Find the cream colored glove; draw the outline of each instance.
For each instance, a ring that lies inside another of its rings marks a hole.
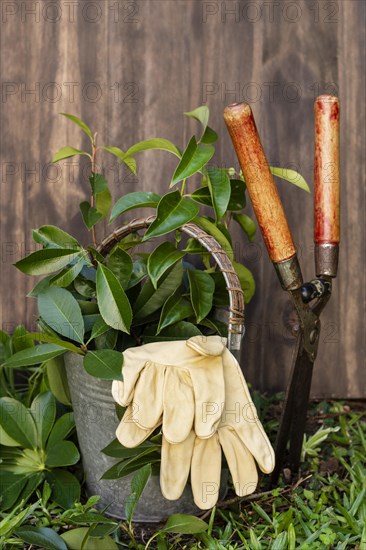
[[[236,495],[245,496],[255,491],[258,480],[258,475],[255,460],[264,473],[269,473],[274,469],[275,461],[273,449],[257,416],[256,409],[251,399],[248,388],[239,365],[233,355],[226,349],[223,355],[225,388],[225,405],[217,432],[207,439],[198,438],[192,431],[185,441],[173,446],[163,437],[160,479],[162,493],[168,500],[174,500],[180,497],[186,484],[191,468],[191,482],[194,501],[200,509],[209,509],[215,505],[218,498],[220,484],[222,448],[226,458],[232,478]]]
[[[222,354],[226,349],[226,340],[218,336],[196,336],[184,341],[178,341],[148,344],[138,347],[130,348],[124,352],[123,381],[113,381],[112,392],[115,401],[127,408],[116,432],[117,439],[126,447],[135,447],[141,443],[161,424],[165,440],[172,444],[180,443],[186,440],[192,430],[198,436],[203,439],[211,437],[215,432],[220,421],[225,394]]]

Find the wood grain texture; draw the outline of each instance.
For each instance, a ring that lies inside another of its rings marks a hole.
[[[17,0],[1,3],[0,24],[0,49],[2,100],[0,105],[1,127],[1,326],[9,331],[23,321],[33,329],[36,316],[34,300],[24,297],[34,282],[11,265],[32,249],[31,229],[51,222],[89,243],[90,237],[79,218],[78,204],[88,196],[87,163],[76,158],[60,163],[58,168],[49,166],[53,153],[66,144],[82,149],[88,147],[88,137],[58,113],[65,112],[81,116],[98,135],[98,143],[127,149],[134,142],[154,136],[166,137],[182,148],[198,129],[197,123],[182,114],[206,102],[211,111],[211,123],[220,136],[213,164],[239,167],[222,115],[226,104],[244,101],[251,105],[269,164],[299,170],[312,187],[314,164],[314,131],[313,108],[315,97],[325,93],[339,96],[342,107],[341,131],[342,219],[339,274],[334,284],[334,295],[322,318],[323,326],[312,391],[313,396],[361,397],[366,395],[364,317],[365,259],[363,225],[365,202],[362,162],[365,146],[365,103],[356,99],[365,97],[363,45],[365,41],[365,3],[357,1],[313,2],[304,1],[271,3],[239,1],[234,2],[183,0],[126,1],[77,0],[74,8],[61,1],[46,4],[60,5],[62,12],[58,21],[54,21],[57,7],[48,7],[48,19],[42,11],[46,3]],[[259,233],[251,244],[243,239],[237,227],[230,227],[236,257],[254,272],[258,289],[246,312],[247,333],[242,355],[246,376],[253,386],[273,392],[285,387],[294,343],[290,328],[296,320],[286,294],[281,289]],[[132,190],[166,191],[177,161],[165,152],[138,154],[138,176],[132,176],[108,153],[97,156],[97,163],[109,180],[114,200]],[[313,197],[278,179],[278,190],[286,213],[306,280],[314,277],[313,240]],[[39,5],[39,17],[25,13],[31,5]],[[99,241],[112,228],[106,224],[98,234]],[[3,6],[11,4],[15,15],[5,14]],[[130,213],[120,223],[131,219],[135,213]],[[194,181],[188,182],[188,190],[194,189]],[[254,215],[250,203],[245,212]]]
[[[224,108],[224,118],[234,146],[245,180],[254,210],[270,257],[273,262],[280,262],[292,258],[295,254],[295,248],[284,210],[259,137],[252,111],[249,105],[245,103],[236,103]]]
[[[338,244],[340,237],[340,181],[339,148],[340,108],[338,98],[330,95],[323,95],[316,98],[314,106],[315,132],[315,153],[314,176],[314,242],[318,244]]]

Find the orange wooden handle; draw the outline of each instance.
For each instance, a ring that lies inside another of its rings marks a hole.
[[[257,219],[270,257],[273,262],[278,262],[286,260],[294,256],[296,252],[292,237],[274,179],[270,171],[260,140],[250,106],[244,103],[237,103],[226,107],[224,111],[224,118],[234,146],[246,183]]]
[[[314,176],[315,182],[314,205],[314,240],[316,244],[338,244],[340,239],[340,181],[339,158],[339,98],[328,95],[320,95],[315,102],[315,157]]]

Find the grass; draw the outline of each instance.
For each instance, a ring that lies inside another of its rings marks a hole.
[[[205,530],[191,535],[173,532],[162,525],[142,525],[112,520],[94,509],[97,498],[93,497],[85,504],[76,504],[74,508],[65,511],[49,501],[50,492],[46,483],[31,502],[24,503],[10,513],[0,514],[0,547],[9,550],[17,548],[44,548],[36,544],[26,545],[18,535],[24,525],[51,529],[61,534],[71,529],[78,528],[85,544],[80,543],[75,548],[110,550],[114,548],[156,549],[161,550],[175,549],[242,550],[290,550],[345,549],[366,550],[366,408],[364,403],[334,401],[315,403],[310,406],[306,437],[304,442],[301,471],[295,475],[286,468],[278,487],[270,490],[263,479],[259,493],[241,499],[231,493],[211,511],[202,513],[201,518]],[[280,399],[268,400],[256,394],[256,403],[266,420],[267,431],[274,440],[280,409]],[[104,546],[98,538],[87,538],[87,533],[106,537]],[[97,546],[89,546],[92,540]]]

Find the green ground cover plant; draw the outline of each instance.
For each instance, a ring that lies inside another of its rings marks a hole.
[[[18,548],[33,549],[99,549],[112,550],[120,548],[150,549],[235,549],[272,550],[300,548],[304,550],[343,549],[366,550],[366,403],[347,403],[340,401],[312,403],[309,413],[307,434],[304,440],[301,470],[297,475],[284,470],[285,477],[275,489],[261,484],[256,494],[240,498],[231,493],[212,510],[196,517],[177,514],[168,518],[164,524],[141,525],[133,522],[134,505],[143,494],[145,470],[139,470],[135,476],[126,510],[128,520],[121,522],[94,508],[99,498],[96,494],[88,499],[84,496],[82,467],[78,461],[77,441],[73,432],[71,407],[58,402],[47,389],[47,370],[44,364],[30,367],[33,372],[26,382],[21,379],[24,369],[11,369],[12,379],[8,379],[9,367],[1,367],[1,378],[6,381],[0,403],[11,403],[10,411],[22,409],[28,422],[33,416],[40,418],[34,411],[48,403],[55,404],[55,417],[49,411],[41,425],[36,422],[33,435],[39,438],[36,449],[44,449],[47,456],[47,441],[53,437],[68,444],[70,459],[56,465],[45,459],[43,468],[38,471],[32,469],[38,463],[25,453],[31,443],[24,439],[13,424],[12,440],[2,437],[0,446],[1,474],[9,475],[13,468],[22,467],[29,474],[21,490],[2,491],[0,505],[0,547],[9,550]],[[270,399],[254,392],[255,401],[268,433],[274,440],[283,396],[278,394]],[[57,470],[61,481],[71,475],[78,485],[74,494],[60,492],[52,477]],[[2,332],[0,349],[2,353],[12,339]],[[1,427],[9,431],[9,424],[1,414]],[[61,450],[58,456],[66,456]],[[35,382],[35,371],[39,375]]]

